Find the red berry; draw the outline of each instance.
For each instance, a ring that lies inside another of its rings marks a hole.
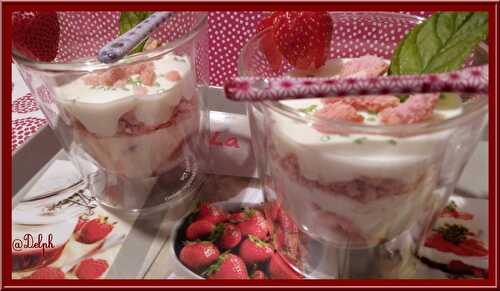
[[[242,237],[241,232],[237,227],[231,224],[225,222],[224,226],[224,230],[219,240],[219,246],[224,249],[230,249],[236,247],[240,242]]]
[[[209,279],[249,279],[249,278],[246,266],[244,262],[241,258],[236,255],[229,253],[221,255],[217,262],[208,268],[207,273]]]
[[[276,254],[273,254],[268,265],[268,271],[270,275],[271,279],[301,279],[301,276],[290,267],[281,257],[278,253],[274,253]]]
[[[205,220],[197,220],[188,226],[186,232],[186,238],[189,240],[196,240],[196,239],[210,235],[215,228],[215,224],[209,221]]]
[[[273,37],[280,51],[291,65],[299,69],[308,69],[312,67],[318,68],[324,65],[329,55],[331,36],[332,38],[333,23],[331,18],[327,12],[309,11],[293,11],[278,15],[274,21],[273,26]]]
[[[242,259],[249,265],[264,262],[268,260],[273,254],[273,250],[271,246],[267,243],[251,235],[243,241],[240,247],[239,254]]]
[[[272,70],[276,72],[280,70],[283,60],[283,56],[280,52],[274,40],[272,31],[263,36],[260,40],[260,49],[266,57],[269,63]],[[285,12],[275,12],[266,16],[257,24],[256,29],[257,33],[261,32],[269,27],[272,27],[277,16],[282,14]]]
[[[97,259],[89,258],[81,261],[76,268],[74,272],[76,276],[80,279],[97,279],[102,276],[102,274],[109,268],[107,261],[102,259]]]
[[[12,15],[12,34],[13,48],[26,57],[38,61],[50,62],[56,57],[59,43],[60,28],[56,12],[28,11],[15,11]]]
[[[38,279],[36,280],[43,279],[50,279],[54,280],[61,279],[65,279],[65,274],[60,269],[53,267],[43,267],[30,274],[30,275],[23,278],[24,279]]]
[[[289,232],[294,233],[298,232],[298,229],[296,225],[290,216],[282,209],[278,212],[277,219],[278,223],[279,223],[285,232]]]
[[[217,207],[211,204],[207,203],[202,203],[199,208],[199,211],[197,216],[197,220],[206,220],[212,222],[213,224],[217,224],[218,223],[223,222],[227,219],[227,215],[224,211]]]
[[[80,228],[75,234],[75,239],[80,242],[88,244],[96,242],[105,238],[113,229],[113,224],[108,223],[107,217],[102,218],[100,217],[91,220],[83,224]]]
[[[259,280],[266,279],[266,277],[263,271],[259,270],[257,270],[252,274],[251,279]]]
[[[240,230],[243,236],[252,235],[260,239],[264,240],[267,236],[269,232],[269,227],[266,220],[259,211],[260,214],[255,214],[251,217],[244,221],[237,224],[237,226]]]
[[[181,261],[190,269],[194,271],[199,271],[205,268],[216,261],[220,254],[219,250],[217,248],[213,243],[209,242],[195,242],[193,243],[188,243],[182,248],[179,256]]]
[[[229,214],[229,216],[228,220],[233,223],[238,223],[246,220],[254,216],[254,215],[263,216],[262,212],[259,211],[259,210],[251,208],[245,208],[241,211]]]

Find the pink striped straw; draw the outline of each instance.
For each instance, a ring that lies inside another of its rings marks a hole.
[[[433,93],[446,92],[463,93],[468,95],[475,94],[488,94],[488,64],[452,72],[435,74],[384,76],[365,78],[338,78],[334,77],[326,78],[291,77],[266,78],[250,77],[236,77],[229,80],[224,86],[226,98],[236,101],[249,101],[256,102],[260,101],[328,97],[356,96],[377,95],[405,95],[421,93]]]

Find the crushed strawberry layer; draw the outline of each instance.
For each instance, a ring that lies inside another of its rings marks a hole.
[[[143,63],[135,64],[127,66],[113,68],[102,72],[91,73],[83,78],[86,85],[93,86],[112,86],[117,87],[124,86],[129,78],[134,75],[139,75],[141,80],[142,84],[149,86],[153,85],[156,79],[156,75],[154,69],[154,62],[145,62]]]
[[[431,235],[426,241],[424,245],[427,247],[433,248],[443,252],[450,252],[460,256],[478,256],[480,257],[488,255],[488,251],[482,242],[473,238],[469,237],[457,244],[447,241],[441,234],[436,232]]]
[[[382,122],[386,124],[409,124],[421,122],[427,120],[432,116],[434,108],[438,100],[439,94],[416,94],[411,96],[405,102],[398,106],[394,108],[388,108],[382,111],[380,115]]]
[[[328,193],[339,195],[344,195],[354,200],[365,203],[387,196],[391,196],[400,195],[407,192],[414,185],[409,185],[397,180],[389,178],[383,178],[361,177],[349,181],[324,184],[314,180],[309,179],[302,175],[298,162],[297,156],[293,154],[290,154],[280,160],[280,166],[290,175],[291,179],[309,188],[315,189],[319,189]]]
[[[398,97],[387,95],[372,95],[374,96],[352,97],[334,97],[321,99],[324,104],[332,104],[341,103],[348,104],[355,108],[356,110],[360,110],[378,113],[388,108],[392,108],[396,107],[400,105],[400,100]]]
[[[361,123],[364,121],[364,117],[360,114],[357,111],[352,105],[341,102],[331,104],[327,104],[321,109],[313,114],[317,117],[329,120],[338,121],[348,121],[357,123]],[[320,123],[315,123],[314,126],[318,131],[329,133],[332,129]]]
[[[343,65],[339,73],[339,77],[368,77],[366,78],[375,77],[381,75],[386,72],[390,65],[381,58],[375,56],[367,55],[349,61]]]
[[[156,130],[169,127],[177,124],[180,122],[190,118],[192,112],[196,109],[196,105],[194,101],[197,99],[193,97],[191,100],[181,99],[180,103],[176,106],[173,113],[171,118],[167,122],[157,125],[153,126],[149,126],[140,121],[137,120],[133,111],[127,113],[122,116],[119,121],[119,126],[117,134],[118,136],[122,135],[131,136],[140,135],[150,133]]]

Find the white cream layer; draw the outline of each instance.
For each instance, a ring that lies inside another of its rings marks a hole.
[[[110,137],[117,133],[119,119],[124,114],[133,110],[137,120],[149,126],[159,125],[168,121],[171,117],[175,108],[183,97],[189,100],[195,93],[195,83],[192,68],[188,57],[181,57],[170,53],[160,59],[153,61],[156,75],[156,83],[152,86],[144,86],[147,90],[147,95],[134,95],[134,84],[127,84],[123,87],[105,88],[101,86],[92,87],[88,85],[80,78],[56,88],[55,97],[59,104],[82,123],[89,131],[99,136]],[[182,78],[178,81],[170,81],[164,75],[171,70],[177,70]]]

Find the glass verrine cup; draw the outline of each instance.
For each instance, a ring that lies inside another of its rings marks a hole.
[[[306,100],[252,103],[247,106],[256,157],[267,206],[266,216],[273,225],[272,239],[279,253],[296,271],[309,278],[399,278],[408,276],[408,254],[413,255],[423,235],[449,197],[485,126],[487,113],[487,95],[468,98],[456,95],[463,103],[459,115],[441,120],[433,119],[420,123],[401,125],[371,125],[329,120],[307,113],[310,103]],[[407,31],[423,19],[417,17],[394,13],[331,12],[334,23],[330,59],[347,59],[370,54],[389,60],[397,44]],[[254,36],[243,49],[239,61],[239,71],[242,76],[270,77],[293,74],[293,68],[285,61],[280,68],[271,67],[260,45],[272,32],[268,29]],[[469,64],[485,64],[485,44],[481,44],[471,57]]]
[[[92,192],[100,203],[108,207],[130,212],[151,211],[171,207],[193,200],[193,193],[201,181],[205,165],[205,147],[208,129],[207,115],[204,110],[200,87],[208,82],[208,40],[206,22],[208,13],[202,12],[179,11],[170,19],[158,27],[145,43],[143,51],[128,56],[113,64],[104,64],[97,61],[96,56],[99,49],[119,35],[120,12],[57,12],[60,29],[58,52],[55,60],[49,63],[31,61],[14,51],[14,60],[29,88],[37,100],[51,127],[74,163],[88,181]]]

